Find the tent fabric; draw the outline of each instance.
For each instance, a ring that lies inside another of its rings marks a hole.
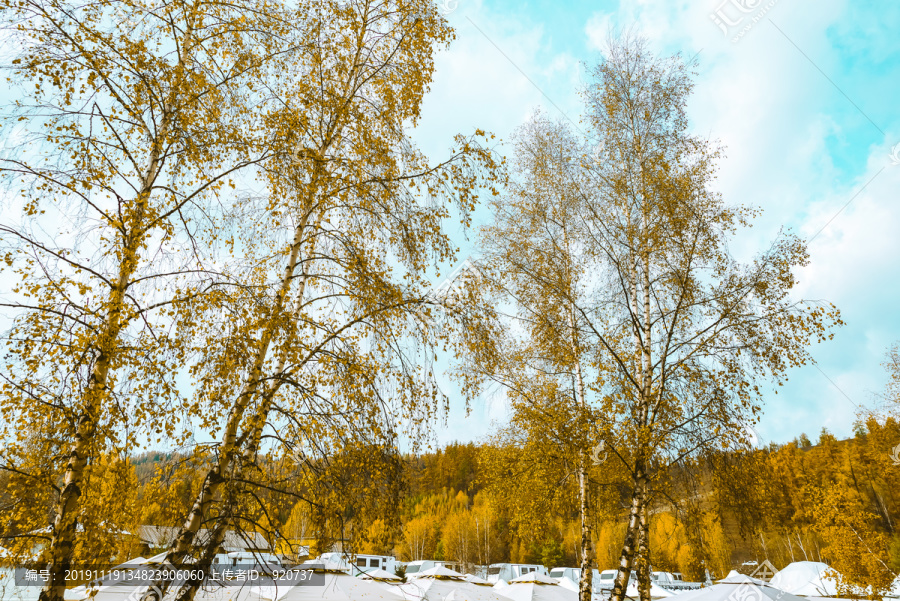
[[[114,601],[120,599],[125,599],[137,590],[146,590],[147,586],[135,586],[135,583],[127,581],[120,576],[111,576],[64,591],[64,598],[68,601],[79,601],[90,598],[95,601]],[[127,572],[142,566],[158,566],[169,565],[164,563],[167,553],[163,552],[150,558],[136,557],[110,569],[111,572]]]
[[[651,582],[650,593],[651,598],[662,598],[674,596],[674,593],[666,590]],[[637,582],[632,580],[627,584],[625,595],[629,597],[636,598],[640,598]]]
[[[744,583],[748,584],[765,585],[766,582],[740,573],[733,569],[726,578],[716,581],[720,584],[739,584]]]
[[[475,585],[467,582],[461,578],[453,579],[427,578],[418,578],[396,587],[407,601],[509,601],[491,588]]]
[[[557,584],[549,584],[538,581],[518,582],[515,579],[508,584],[510,585],[497,592],[501,595],[513,601],[577,601],[578,597],[578,593]]]
[[[704,588],[687,591],[676,595],[677,601],[807,601],[803,598],[784,591],[767,584],[758,585],[753,583],[719,583]]]
[[[489,582],[479,577],[471,574],[467,574],[463,576],[465,581],[475,585],[482,586],[488,586],[486,587],[494,586]]]
[[[579,583],[573,581],[567,577],[563,577],[559,579],[559,586],[575,592],[577,593],[579,590]]]
[[[349,574],[350,566],[346,561],[341,561],[337,562],[329,560],[313,559],[304,562],[294,569],[314,569],[315,572],[334,573],[345,573]]]
[[[529,573],[510,580],[510,584],[517,583],[527,583],[531,582],[550,585],[557,585],[558,581],[555,579],[538,572],[531,572]]]
[[[790,564],[774,576],[770,582],[770,585],[795,595],[806,596],[837,596],[837,581],[829,574],[834,572],[826,563],[803,561]]]
[[[458,579],[463,580],[465,576],[464,574],[449,569],[443,566],[436,566],[427,570],[415,573],[409,576],[412,578],[416,579],[423,578],[437,578]]]
[[[314,585],[275,587],[253,587],[254,591],[262,601],[401,601],[403,597],[396,586],[358,578],[345,573],[326,573],[321,576],[324,580],[323,585]],[[206,599],[202,601],[230,601],[228,600]],[[256,601],[253,599],[240,599],[235,601]]]
[[[399,582],[401,578],[395,574],[386,571],[381,569],[376,569],[361,573],[358,577],[363,579],[370,580],[395,581]]]

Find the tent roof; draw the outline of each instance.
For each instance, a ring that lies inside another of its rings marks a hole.
[[[795,595],[808,596],[837,596],[837,581],[828,573],[835,571],[825,563],[804,561],[792,563],[776,574],[770,581],[770,585]]]
[[[270,546],[263,535],[257,532],[227,530],[224,536],[222,547],[229,552],[257,550],[269,550]],[[179,527],[156,526],[150,525],[143,525],[138,527],[137,532],[141,541],[155,548],[169,547],[180,531]],[[200,529],[197,533],[195,545],[199,546],[204,544],[211,536],[211,529]]]
[[[491,588],[475,585],[461,580],[426,578],[412,580],[396,587],[403,595],[407,601],[463,601],[509,601]]]
[[[529,572],[529,573],[510,580],[510,584],[531,582],[549,585],[557,585],[558,581],[555,579],[538,572]]]
[[[324,584],[312,586],[308,585],[281,587],[253,587],[262,601],[401,601],[403,597],[397,587],[370,580],[364,580],[345,573],[326,573],[324,577]]]
[[[672,592],[666,590],[652,582],[651,581],[650,592],[651,598],[661,598],[675,596]],[[630,597],[637,598],[639,597],[638,583],[633,579],[627,584],[625,595]]]
[[[513,601],[577,601],[578,593],[562,586],[537,581],[521,582],[510,581],[510,585],[497,592]]]
[[[723,579],[716,581],[720,584],[737,584],[744,583],[761,585],[765,585],[767,582],[740,573],[735,570],[731,570],[731,572]]]
[[[330,560],[314,559],[310,559],[299,565],[298,568],[303,569],[313,569],[317,572],[336,573],[348,573],[350,568],[348,563],[344,562],[345,561],[335,562]]]
[[[370,570],[363,573],[358,576],[359,578],[373,580],[384,580],[399,581],[402,579],[397,575],[381,569],[373,569],[375,570]]]
[[[719,583],[711,586],[681,593],[676,596],[677,601],[731,601],[741,595],[741,588],[745,587],[746,592],[752,594],[755,601],[805,601],[802,597],[780,590],[768,584],[759,585],[751,583]],[[749,597],[745,593],[744,598]]]
[[[410,577],[415,579],[424,578],[453,579],[464,580],[464,574],[454,571],[442,566],[436,566],[427,570],[412,574]]]

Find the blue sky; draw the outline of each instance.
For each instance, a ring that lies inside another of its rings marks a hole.
[[[793,371],[787,384],[769,397],[758,431],[763,441],[783,442],[805,431],[814,440],[824,426],[839,436],[849,436],[859,408],[873,407],[887,380],[881,364],[888,345],[900,339],[900,313],[896,310],[900,281],[900,113],[900,3],[815,0],[635,0],[580,2],[485,0],[438,0],[457,30],[457,40],[438,56],[436,75],[415,137],[426,152],[440,158],[453,134],[483,128],[505,138],[539,106],[550,115],[564,115],[576,123],[581,110],[577,92],[586,80],[585,67],[597,63],[608,29],[634,26],[658,52],[697,55],[700,65],[690,109],[694,132],[720,140],[727,148],[716,185],[727,202],[759,206],[765,211],[754,227],[733,243],[736,256],[747,259],[785,227],[810,240],[811,265],[799,272],[798,297],[831,301],[841,309],[846,324],[830,342],[811,348],[818,365]],[[437,436],[440,442],[480,439],[509,416],[501,395],[484,395],[465,418],[455,385],[445,378],[444,386],[454,399],[448,421]],[[473,250],[474,232],[453,231],[463,259]],[[476,212],[476,225],[487,220],[484,209]]]

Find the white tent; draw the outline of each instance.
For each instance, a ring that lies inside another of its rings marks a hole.
[[[421,578],[454,579],[464,580],[465,575],[461,573],[439,565],[424,571],[418,572],[409,576],[415,579]]]
[[[557,580],[538,572],[532,572],[509,581],[508,586],[499,591],[500,594],[514,601],[577,601],[577,593],[560,585]]]
[[[489,582],[480,577],[470,574],[465,574],[464,579],[465,581],[475,585],[489,587],[494,586]]]
[[[651,582],[650,593],[651,598],[662,598],[674,596],[674,593],[660,587],[654,583]],[[627,585],[625,595],[634,598],[639,598],[638,582],[632,578]]]
[[[580,582],[574,582],[566,576],[559,578],[559,586],[575,592],[577,593],[580,588]]]
[[[719,584],[740,584],[742,583],[760,585],[765,585],[766,582],[740,573],[735,570],[733,570],[723,579],[716,582]]]
[[[795,595],[806,596],[837,596],[837,582],[831,575],[834,571],[826,563],[802,561],[792,563],[776,574],[771,580],[770,585]]]
[[[310,559],[297,566],[298,569],[321,569],[327,572],[344,572],[349,574],[350,570],[350,564],[344,560],[335,561],[330,558],[318,558],[316,559]]]
[[[400,582],[401,578],[395,574],[386,571],[381,569],[375,569],[362,573],[356,577],[366,580],[370,580]]]
[[[751,581],[749,582],[741,578],[734,578],[733,581],[725,582],[720,581],[714,585],[681,593],[675,596],[676,601],[807,601],[801,597],[784,591],[765,583],[757,584],[748,577],[743,577]],[[724,580],[731,580],[731,577]]]
[[[263,601],[399,601],[404,599],[396,587],[371,580],[357,578],[343,572],[316,573],[316,578],[322,578],[324,582],[292,586],[264,587],[253,587]]]
[[[509,601],[489,587],[480,586],[466,581],[464,574],[439,566],[417,574],[408,582],[396,587],[407,601]]]
[[[133,570],[151,566],[158,567],[163,566],[166,555],[164,552],[150,558],[137,557],[110,569],[110,573],[107,577],[65,591],[64,598],[68,601],[79,601],[90,598],[94,601],[123,601],[139,592],[146,591],[148,583],[139,584],[127,578],[127,574]]]

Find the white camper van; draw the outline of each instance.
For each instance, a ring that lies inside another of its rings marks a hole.
[[[413,577],[417,574],[436,567],[442,567],[462,573],[461,566],[455,562],[451,561],[433,560],[418,560],[405,563],[405,573],[407,577]]]
[[[577,586],[580,582],[581,574],[581,568],[563,567],[559,567],[551,569],[549,573],[551,578],[560,579],[565,578]],[[592,588],[594,592],[600,592],[600,572],[594,568],[592,576]]]
[[[322,564],[331,569],[347,570],[352,575],[356,576],[374,570],[379,569],[395,574],[398,564],[397,560],[391,556],[387,556],[363,554],[350,555],[345,553],[335,552],[327,552],[322,554],[314,560],[309,560],[307,564]]]
[[[390,556],[356,554],[351,562],[354,569],[350,572],[355,575],[379,569],[394,574],[399,564],[395,558]]]
[[[501,580],[508,582],[513,579],[534,572],[549,576],[547,569],[543,565],[531,564],[522,564],[499,563],[488,565],[482,578],[493,584]]]

